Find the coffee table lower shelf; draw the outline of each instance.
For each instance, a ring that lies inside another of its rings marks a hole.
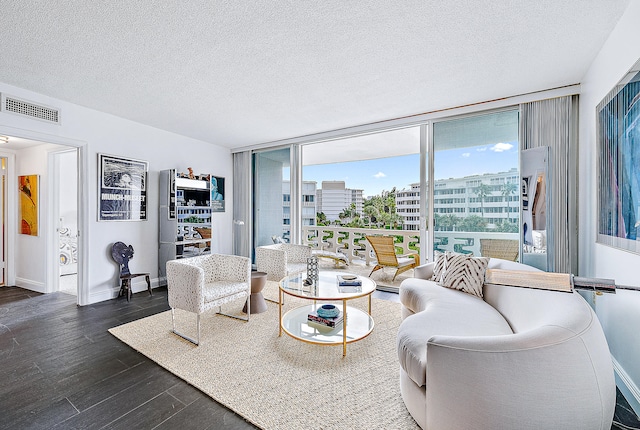
[[[295,308],[290,310],[283,315],[280,323],[281,329],[290,336],[296,339],[309,343],[320,345],[343,345],[343,355],[346,355],[346,344],[355,342],[368,336],[372,332],[374,325],[374,320],[368,313],[360,309],[348,306],[346,308],[346,325],[344,321],[335,328],[323,327],[316,324],[308,324],[307,315],[315,310],[321,305],[317,304],[313,304]],[[334,304],[343,310],[343,304],[338,302]],[[345,333],[345,324],[346,326],[346,336]]]

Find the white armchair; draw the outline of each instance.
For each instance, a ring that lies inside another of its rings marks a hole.
[[[200,315],[205,312],[217,307],[220,314],[248,321],[250,314],[250,301],[247,299],[247,306],[246,319],[221,313],[221,305],[242,298],[249,298],[251,291],[251,263],[248,258],[232,255],[210,254],[190,258],[168,261],[166,265],[166,271],[168,294],[168,300],[172,315],[173,332],[185,339],[197,345],[200,343]],[[197,317],[197,339],[195,340],[177,331],[175,322],[174,309],[179,309],[195,313]]]
[[[312,250],[309,246],[286,243],[279,243],[270,245],[256,247],[256,261],[257,271],[267,273],[267,279],[273,281],[279,281],[284,277],[292,273],[306,271],[307,258],[312,257]]]

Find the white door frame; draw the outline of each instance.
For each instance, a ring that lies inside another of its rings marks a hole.
[[[49,178],[47,190],[48,202],[49,211],[46,218],[48,235],[47,240],[47,259],[46,270],[52,272],[47,274],[46,293],[59,291],[60,270],[59,261],[59,223],[60,205],[58,195],[61,191],[60,174],[60,154],[71,152],[78,154],[76,146],[51,150],[48,154],[48,172]],[[78,197],[76,194],[76,206],[79,202]],[[78,157],[76,157],[76,166],[78,166]],[[77,230],[74,234],[78,234]]]
[[[82,305],[88,304],[89,291],[88,284],[88,272],[87,268],[89,239],[88,231],[89,221],[89,209],[88,198],[89,194],[88,175],[88,153],[87,142],[61,136],[0,125],[0,134],[10,136],[78,148],[78,299],[77,304]],[[47,247],[47,260],[45,272],[45,285],[48,293],[52,289],[51,285],[57,281],[58,271],[58,256],[53,247],[57,247],[57,233],[54,226],[58,215],[49,209],[45,217],[41,217],[48,229],[48,234],[45,242]],[[16,209],[7,213],[7,222],[6,237],[8,249],[15,249],[17,230],[17,205],[13,205]],[[17,201],[17,178],[15,174],[15,153],[8,162],[7,201]],[[15,285],[15,261],[12,254],[7,252],[7,285]],[[53,197],[50,191],[47,204],[50,209]]]
[[[0,157],[7,159],[6,171],[4,212],[5,218],[5,235],[4,239],[5,273],[4,286],[15,285],[15,260],[12,253],[7,252],[15,247],[16,236],[15,233],[17,229],[17,204],[10,205],[9,202],[17,202],[17,179],[15,171],[15,152],[8,150],[0,150]],[[15,234],[10,234],[12,229]]]

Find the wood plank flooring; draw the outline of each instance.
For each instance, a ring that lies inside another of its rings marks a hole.
[[[168,310],[166,288],[155,288],[153,298],[146,292],[135,294],[129,303],[122,298],[82,307],[76,306],[76,297],[63,293],[41,294],[15,287],[0,287],[0,429],[172,429],[189,430],[212,429],[252,429],[256,427],[118,340],[107,332],[109,328],[163,311]],[[638,426],[638,420],[620,394],[615,418],[626,425]],[[398,301],[398,294],[375,292],[374,297]],[[625,428],[614,425],[612,429]]]
[[[123,298],[83,307],[76,306],[74,296],[62,293],[44,295],[14,287],[1,287],[0,293],[0,429],[182,429],[255,429],[251,424],[121,342],[107,332],[109,328],[170,309],[167,302],[166,289],[156,289],[152,298],[146,293],[135,294],[130,303]]]

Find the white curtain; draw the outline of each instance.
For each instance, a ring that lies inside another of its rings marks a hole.
[[[578,183],[577,179],[578,129],[578,96],[574,95],[528,103],[520,104],[520,140],[523,150],[544,146],[549,146],[549,186],[551,191],[548,197],[547,220],[548,232],[547,230],[548,272],[577,273],[577,213]]]
[[[252,157],[251,150],[233,154],[233,225],[233,254],[251,258],[252,216]]]

